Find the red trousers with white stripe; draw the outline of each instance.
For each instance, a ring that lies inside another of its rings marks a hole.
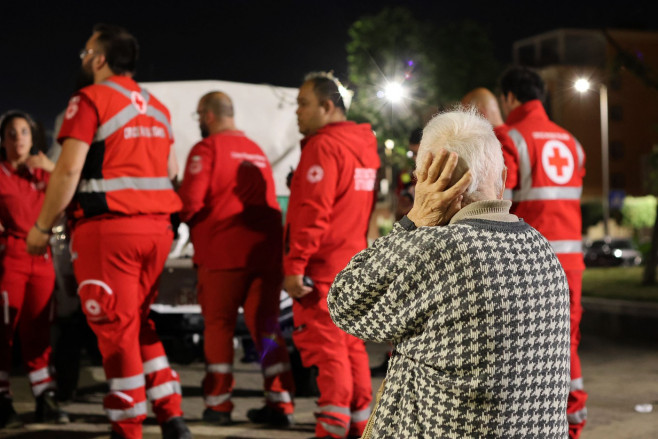
[[[97,337],[110,392],[104,399],[104,407],[115,431],[128,439],[142,438],[141,425],[146,416],[146,397],[151,400],[158,422],[162,424],[173,417],[182,415],[180,382],[176,373],[170,368],[162,345],[157,335],[152,321],[148,319],[149,308],[157,296],[157,281],[171,246],[173,235],[168,217],[122,217],[86,221],[75,228],[72,240],[72,256],[81,304],[90,326]]]
[[[581,334],[579,329],[582,313],[581,299],[582,287],[582,270],[565,270],[570,292],[571,357],[571,383],[569,396],[567,406],[567,415],[569,423],[569,433],[570,439],[578,439],[586,423],[587,413],[586,405],[587,395],[586,391],[584,390],[580,359],[578,353],[578,347],[580,342]]]
[[[235,330],[239,307],[243,306],[245,322],[258,353],[264,377],[264,386],[267,405],[286,414],[292,413],[294,409],[292,397],[294,392],[294,381],[292,376],[287,348],[281,332],[278,319],[282,277],[280,269],[265,271],[244,269],[226,270],[208,270],[199,266],[197,288],[199,301],[204,319],[204,350],[207,366],[207,370],[203,383],[203,387],[206,406],[220,412],[229,412],[234,408],[230,398],[234,383],[232,371],[234,356],[233,338]]]
[[[327,303],[327,296],[331,283],[316,282],[312,293],[294,302],[293,311],[295,329],[293,339],[305,367],[317,366],[318,370],[317,382],[320,393],[320,397],[317,403],[319,411],[315,413],[317,421],[315,433],[317,437],[343,438],[347,435],[361,437],[371,410],[372,393],[369,361],[364,342],[336,327],[329,314]]]
[[[52,300],[55,281],[55,275],[50,252],[43,256],[31,256],[26,253],[24,240],[9,235],[4,242],[6,247],[0,250],[0,322],[0,393],[9,391],[9,376],[12,361],[11,357],[14,332],[18,329],[23,359],[28,371],[34,397],[38,396],[45,390],[56,386],[49,372],[49,364],[51,351],[50,340],[50,329],[53,317],[53,304]]]

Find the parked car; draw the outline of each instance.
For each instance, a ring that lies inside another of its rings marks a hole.
[[[610,238],[606,239],[596,240],[585,246],[584,259],[587,267],[629,266],[636,266],[642,264],[642,256],[632,240],[627,238]]]

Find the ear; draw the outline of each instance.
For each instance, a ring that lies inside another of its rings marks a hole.
[[[507,176],[507,167],[505,166],[502,171],[501,175],[502,183],[502,187],[501,191],[498,195],[498,199],[503,199],[504,195],[505,187]]]
[[[321,106],[325,111],[326,114],[331,114],[335,108],[335,106],[334,102],[330,99],[326,99],[321,105]]]
[[[93,60],[92,61],[92,67],[94,71],[97,71],[103,68],[103,66],[107,64],[106,56],[104,54],[100,54],[100,55],[95,56]]]

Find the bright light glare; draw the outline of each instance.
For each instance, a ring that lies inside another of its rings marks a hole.
[[[394,147],[394,141],[392,139],[389,139],[385,140],[384,144],[387,149],[392,150]]]
[[[386,84],[385,92],[386,98],[393,103],[395,103],[399,101],[403,98],[405,94],[405,90],[401,84],[393,82]]]
[[[582,79],[578,79],[575,83],[574,86],[577,91],[582,93],[585,92],[590,89],[590,84],[588,80],[586,79],[580,78]]]

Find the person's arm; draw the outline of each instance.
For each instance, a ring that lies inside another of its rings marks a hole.
[[[168,160],[168,175],[169,179],[173,182],[175,187],[176,187],[178,173],[179,171],[179,166],[178,162],[173,144],[170,149]]]
[[[288,211],[288,226],[286,231],[289,250],[284,257],[284,289],[294,298],[299,298],[311,292],[312,288],[303,285],[302,279],[309,259],[318,251],[324,236],[328,230],[335,200],[336,187],[338,183],[338,166],[330,145],[323,143],[319,140],[306,146],[294,175],[291,191],[294,191],[294,199],[301,201],[295,204],[295,212]]]
[[[518,189],[519,181],[519,156],[517,148],[512,138],[507,133],[507,131],[496,130],[495,132],[497,137],[501,144],[502,148],[504,163],[507,169],[507,178],[505,184],[505,189],[510,190]]]
[[[80,140],[72,138],[67,138],[62,145],[62,152],[51,175],[43,205],[39,217],[27,236],[27,249],[30,254],[38,255],[45,254],[49,239],[49,231],[56,222],[58,218],[72,199],[75,193],[90,145]]]
[[[418,172],[418,182],[416,186],[416,200],[409,216],[396,223],[391,233],[376,240],[373,246],[357,254],[343,271],[338,274],[329,292],[328,305],[332,319],[337,326],[347,332],[360,338],[379,342],[400,340],[422,320],[429,302],[420,297],[424,292],[440,290],[441,277],[431,269],[440,261],[434,261],[431,252],[437,250],[433,242],[428,242],[426,232],[415,231],[417,227],[446,225],[459,209],[462,197],[471,181],[470,173],[466,173],[455,185],[448,187],[452,173],[457,163],[457,154],[448,155],[443,150],[436,157],[428,159]]]
[[[210,184],[213,166],[215,166],[212,148],[203,141],[193,147],[188,156],[183,180],[179,189],[178,193],[183,203],[183,207],[180,213],[180,220],[188,223],[193,222],[193,218],[205,205],[205,200]]]

